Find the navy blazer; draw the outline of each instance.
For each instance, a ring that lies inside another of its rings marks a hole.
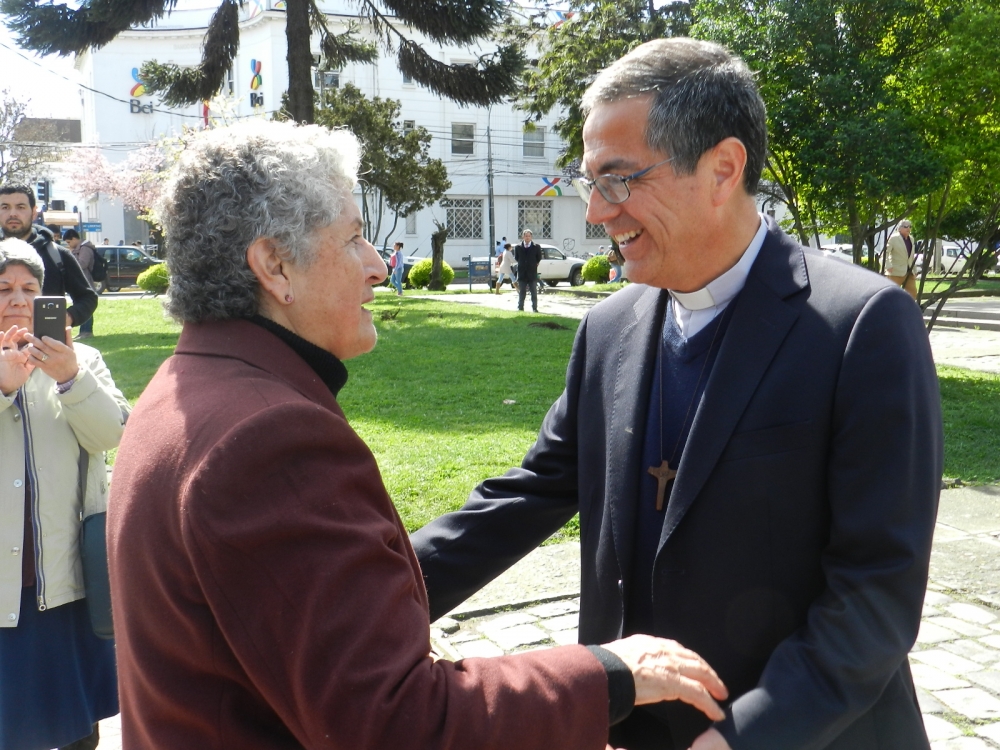
[[[730,690],[726,720],[717,725],[733,749],[915,750],[928,747],[907,661],[919,627],[942,470],[942,429],[937,378],[920,312],[907,293],[876,274],[800,246],[769,222],[768,234],[740,295],[690,433],[668,504],[653,572],[654,634],[672,638],[699,653],[715,668]],[[621,636],[631,563],[643,441],[657,346],[668,294],[658,289],[633,284],[591,309],[579,327],[568,368],[565,390],[549,412],[522,466],[476,487],[463,509],[439,518],[411,536],[428,588],[432,619],[445,613],[527,553],[579,511],[582,554],[580,642],[597,645]],[[670,702],[639,710],[667,721],[676,747],[684,750],[710,723],[686,704]],[[632,747],[664,747],[653,737]]]

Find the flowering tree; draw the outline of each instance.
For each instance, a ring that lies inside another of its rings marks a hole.
[[[74,191],[83,196],[89,198],[99,194],[122,203],[124,207],[138,212],[143,219],[153,222],[152,210],[160,193],[168,159],[168,150],[161,144],[151,144],[130,153],[126,160],[116,165],[110,164],[98,148],[79,149],[67,160],[72,174],[71,184]]]

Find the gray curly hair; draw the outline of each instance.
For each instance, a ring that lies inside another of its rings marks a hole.
[[[692,174],[702,155],[728,137],[737,137],[747,150],[747,161],[743,175],[745,191],[752,195],[756,192],[767,154],[766,110],[753,74],[740,58],[719,44],[682,37],[652,40],[639,46],[601,72],[585,92],[581,103],[585,118],[596,105],[649,94],[653,96],[646,128],[646,142],[649,147],[673,157],[672,168],[676,174]]]
[[[200,132],[189,141],[166,188],[159,210],[167,238],[170,297],[167,303],[168,314],[185,323],[251,317],[259,311],[259,283],[246,261],[246,250],[256,238],[272,238],[285,258],[293,263],[308,266],[314,258],[314,232],[337,222],[351,198],[360,159],[360,146],[354,135],[344,130],[331,131],[318,126],[257,120]]]
[[[20,265],[26,267],[36,279],[41,286],[44,282],[44,267],[42,259],[31,245],[21,239],[9,238],[0,242],[0,273],[5,272],[10,265]]]

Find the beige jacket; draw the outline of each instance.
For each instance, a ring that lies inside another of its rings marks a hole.
[[[886,250],[887,254],[885,266],[885,275],[890,276],[902,277],[906,275],[912,264],[913,258],[908,256],[906,245],[904,238],[897,232],[892,235],[888,241]],[[911,241],[915,245],[915,241],[911,235]]]
[[[106,510],[108,489],[104,452],[118,445],[130,406],[113,381],[99,351],[81,344],[74,344],[81,370],[73,386],[63,395],[56,394],[54,379],[36,369],[19,391],[21,404],[0,393],[0,627],[14,627],[19,623],[24,523],[24,482],[31,477],[32,504],[36,528],[36,567],[39,611],[85,597],[78,543],[82,518]],[[79,468],[82,447],[89,455],[84,504],[81,500]]]

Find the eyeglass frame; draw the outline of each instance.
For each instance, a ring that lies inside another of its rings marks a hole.
[[[625,176],[610,174],[602,174],[592,179],[581,176],[573,179],[572,182],[582,200],[589,205],[589,199],[595,187],[609,204],[619,205],[627,201],[631,194],[628,182],[642,177],[655,168],[672,161],[677,157],[672,157]],[[612,200],[603,190],[599,181],[608,178],[614,178],[620,181],[625,188],[626,194],[622,200]],[[581,184],[585,190],[580,189]]]

